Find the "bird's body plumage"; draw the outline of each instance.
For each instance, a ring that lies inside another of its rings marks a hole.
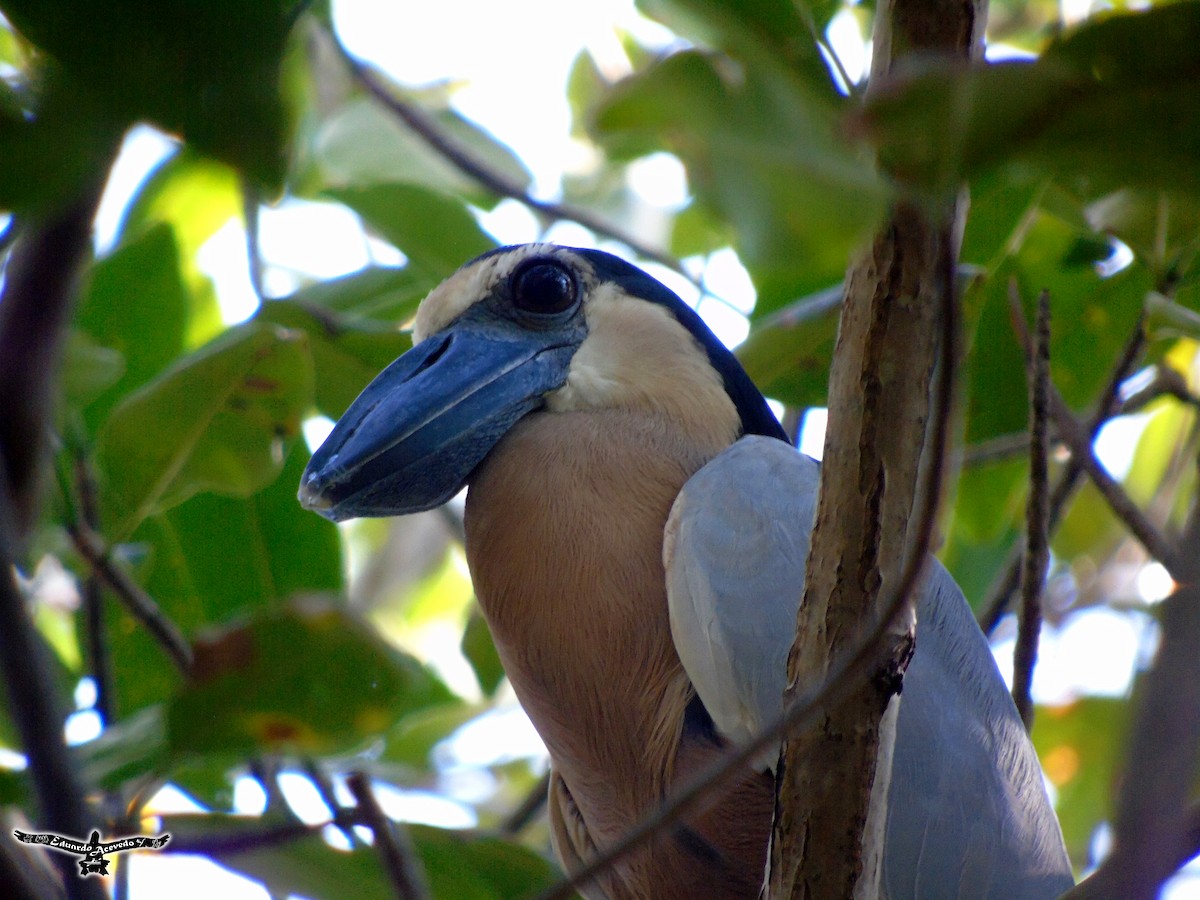
[[[507,674],[551,755],[550,821],[557,853],[570,871],[613,843],[728,746],[748,739],[779,710],[817,489],[816,464],[795,452],[738,363],[681,301],[649,276],[607,254],[538,244],[496,251],[468,265],[431,294],[417,315],[414,347],[367,388],[310,463],[300,490],[303,502],[331,518],[411,512],[438,504],[467,481],[467,554],[476,590]],[[935,563],[919,598],[917,647],[901,700],[884,874],[890,897],[1044,897],[1070,886],[1070,871],[1031,747],[959,589]],[[762,881],[775,784],[766,759],[744,771],[730,792],[584,888],[595,898],[755,897]]]

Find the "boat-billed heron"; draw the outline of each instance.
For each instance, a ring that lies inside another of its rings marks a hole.
[[[732,742],[744,741],[780,711],[818,487],[818,464],[793,449],[765,400],[733,356],[678,297],[640,269],[604,252],[536,244],[503,248],[468,263],[424,299],[413,324],[414,347],[383,371],[350,407],[308,465],[299,491],[303,504],[331,519],[406,514],[437,507],[466,485],[466,553],[478,597],[511,684],[549,750],[552,766],[549,813],[555,850],[569,871],[612,843]],[[1070,868],[1034,752],[959,587],[933,560],[919,596],[916,650],[903,683],[886,835],[885,882],[890,897],[1047,898],[1071,885]],[[748,768],[720,802],[685,819],[652,845],[584,887],[588,898],[753,898],[761,886],[773,806],[773,775],[766,765]]]

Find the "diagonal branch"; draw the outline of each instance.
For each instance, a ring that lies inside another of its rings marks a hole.
[[[427,900],[430,895],[419,858],[405,831],[387,818],[377,801],[371,788],[369,776],[360,769],[347,776],[346,783],[358,806],[360,821],[373,830],[376,849],[400,900]]]
[[[109,552],[99,537],[83,522],[75,522],[66,527],[77,551],[121,601],[127,610],[165,650],[181,673],[189,675],[193,665],[193,652],[191,646],[178,627],[140,586],[114,563]]]
[[[704,286],[673,257],[648,245],[589,210],[571,205],[540,200],[531,196],[521,184],[493,168],[446,133],[424,109],[404,99],[385,85],[362,63],[352,56],[331,31],[329,36],[357,82],[373,97],[458,170],[496,195],[515,200],[525,206],[552,219],[573,221],[598,234],[626,245],[640,256],[664,266],[681,275],[706,294]]]
[[[1026,543],[1022,568],[1018,634],[1015,650],[1012,693],[1015,704],[1027,731],[1032,729],[1034,711],[1031,690],[1042,620],[1041,597],[1049,559],[1048,540],[1049,499],[1048,494],[1048,413],[1050,382],[1050,310],[1048,292],[1042,291],[1038,303],[1035,347],[1029,374],[1030,410],[1030,490],[1026,513]]]

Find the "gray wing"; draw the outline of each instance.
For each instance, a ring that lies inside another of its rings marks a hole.
[[[918,596],[916,651],[905,677],[897,733],[885,855],[885,880],[891,898],[1031,898],[1056,896],[1073,883],[1059,827],[1047,799],[1038,762],[988,648],[956,583],[934,559]],[[671,629],[681,660],[721,735],[742,743],[779,714],[815,508],[819,465],[779,440],[744,437],[697,472],[682,489],[670,514],[664,544]]]

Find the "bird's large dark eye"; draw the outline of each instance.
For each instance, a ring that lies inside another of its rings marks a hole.
[[[538,314],[552,314],[564,312],[576,303],[579,293],[578,284],[572,271],[560,263],[550,260],[540,259],[530,261],[515,272],[512,278],[512,297],[515,306],[522,311]]]

